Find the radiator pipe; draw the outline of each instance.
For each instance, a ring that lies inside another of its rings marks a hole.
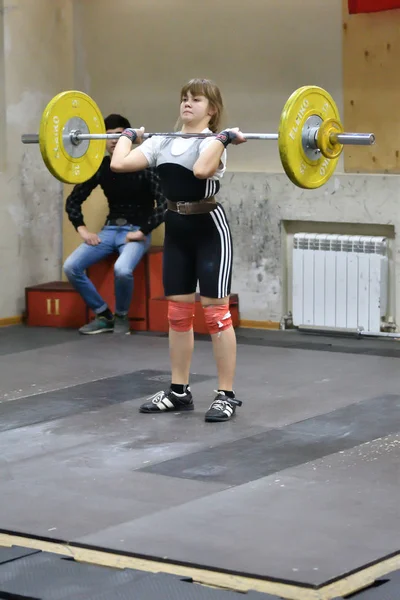
[[[336,335],[345,334],[350,335],[354,335],[358,337],[385,337],[397,339],[400,339],[400,332],[378,332],[366,331],[361,328],[332,328],[320,326],[304,325],[300,325],[296,328],[301,331],[312,333],[327,334],[331,333]]]
[[[367,332],[361,331],[360,334],[361,336],[370,337],[384,337],[395,338],[400,339],[400,332],[395,333],[391,332]]]

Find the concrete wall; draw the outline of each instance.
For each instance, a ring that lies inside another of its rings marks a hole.
[[[246,0],[205,0],[201,3],[173,0],[154,3],[147,0],[51,0],[26,1],[7,0],[4,13],[6,42],[7,171],[1,173],[0,192],[7,200],[1,203],[0,266],[9,270],[11,286],[1,294],[0,317],[18,314],[22,308],[22,287],[59,276],[62,256],[56,256],[61,229],[61,186],[42,169],[38,150],[15,143],[22,131],[37,131],[39,116],[50,96],[71,85],[88,93],[98,102],[103,114],[116,111],[126,114],[136,126],[144,124],[148,130],[173,128],[177,116],[180,86],[191,76],[213,77],[222,88],[227,108],[227,123],[249,131],[277,131],[281,110],[291,91],[304,84],[318,84],[330,92],[338,105],[346,128],[378,132],[378,144],[372,149],[346,149],[331,182],[316,191],[297,189],[283,173],[276,143],[253,142],[239,148],[229,148],[228,171],[220,196],[230,218],[235,244],[233,290],[240,294],[241,319],[277,322],[291,307],[291,239],[298,230],[384,234],[391,239],[391,269],[390,312],[400,320],[400,256],[397,242],[399,180],[396,174],[397,161],[386,161],[386,156],[398,159],[395,111],[391,109],[400,83],[396,66],[399,50],[394,36],[400,22],[400,11],[371,15],[347,16],[346,0],[303,0]],[[99,228],[106,212],[103,195],[97,190],[83,208],[90,227]],[[63,226],[64,258],[79,242],[79,238],[64,217]],[[31,228],[32,215],[37,215],[40,225]],[[156,242],[162,241],[162,227],[155,235]],[[379,75],[379,87],[370,82]],[[24,35],[15,32],[21,26]]]
[[[246,173],[227,175],[221,195],[229,217],[236,245],[234,288],[240,294],[241,318],[246,320],[279,322],[282,316],[292,309],[291,294],[292,261],[291,257],[293,234],[300,231],[316,233],[338,233],[356,235],[384,235],[389,238],[390,250],[390,272],[392,280],[389,295],[389,315],[400,314],[398,303],[400,297],[399,280],[393,276],[399,272],[400,260],[399,248],[394,239],[394,234],[400,227],[399,207],[400,198],[399,179],[394,176],[334,175],[324,187],[314,191],[304,190],[293,186],[286,176],[279,174],[264,176]]]
[[[145,124],[147,130],[173,130],[177,117],[181,85],[194,76],[214,78],[222,89],[226,108],[226,123],[231,126],[240,125],[243,131],[277,132],[282,108],[292,91],[305,84],[316,84],[328,89],[342,111],[341,0],[332,0],[328,3],[313,0],[277,2],[273,0],[203,0],[195,3],[184,0],[164,0],[156,3],[145,0],[116,0],[111,3],[107,0],[96,0],[96,10],[92,0],[76,2],[75,21],[75,59],[84,73],[76,75],[75,84],[95,99],[103,113],[120,112],[128,116],[134,126]],[[253,142],[229,151],[228,170],[233,173],[252,172],[261,181],[265,180],[265,173],[281,173],[282,169],[276,142]],[[106,207],[102,193],[96,190],[84,207],[84,215],[90,227],[98,228],[104,220]],[[64,219],[64,258],[76,247],[81,240]],[[249,239],[243,232],[234,239],[238,254]],[[153,244],[163,243],[163,229],[162,225],[153,235]],[[236,262],[235,273],[235,289],[241,286],[241,275]],[[107,34],[100,44],[98,34],[107,30]],[[247,304],[241,304],[243,316],[248,314]],[[131,32],[129,23],[141,24]],[[313,35],[309,35],[311,20],[313,24]],[[260,319],[266,310],[261,306]],[[71,188],[66,185],[65,196]]]
[[[172,130],[178,113],[179,91],[184,82],[194,76],[215,78],[222,90],[226,106],[226,121],[230,126],[239,125],[245,131],[277,131],[282,107],[293,90],[305,84],[315,84],[327,88],[343,111],[342,70],[342,13],[341,0],[323,3],[318,0],[288,0],[278,3],[274,0],[204,0],[200,4],[183,0],[165,0],[157,4],[143,0],[117,0],[111,3],[106,0],[97,0],[95,11],[92,2],[79,2],[79,30],[85,32],[78,50],[80,63],[84,64],[88,77],[80,79],[80,88],[94,97],[104,114],[117,111],[127,115],[136,126],[144,124],[148,130]],[[252,142],[238,148],[230,148],[228,155],[228,175],[224,181],[221,198],[230,216],[235,243],[233,291],[240,293],[241,319],[278,322],[286,307],[284,301],[284,265],[281,254],[282,232],[275,220],[279,213],[271,207],[281,205],[280,195],[271,197],[272,182],[280,180],[283,184],[276,190],[279,195],[285,182],[285,213],[296,217],[298,190],[284,177],[276,142]],[[96,191],[84,207],[85,218],[93,228],[99,227],[106,211],[101,192]],[[80,242],[70,224],[64,220],[64,257]],[[162,227],[153,235],[154,243],[162,242]],[[99,43],[98,32],[106,30],[105,43]]]
[[[0,320],[21,315],[25,307],[24,290],[26,286],[59,278],[62,249],[61,229],[63,186],[51,176],[43,164],[38,146],[25,146],[19,141],[22,133],[38,131],[40,118],[47,103],[56,93],[71,86],[73,79],[72,44],[72,4],[70,0],[3,0],[0,25],[3,42],[0,46],[0,73],[1,77],[0,94],[0,199]]]
[[[277,131],[280,116],[284,103],[293,90],[305,84],[317,84],[329,90],[342,110],[342,1],[298,0],[203,0],[199,2],[184,0],[164,0],[157,2],[146,0],[81,0],[78,4],[80,28],[83,40],[79,50],[79,61],[84,63],[89,77],[76,82],[85,91],[93,96],[104,113],[118,110],[124,113],[138,126],[145,124],[147,131],[173,129],[178,113],[181,85],[196,76],[214,78],[224,94],[228,124],[239,124],[243,131]],[[276,172],[282,170],[276,144],[252,143],[230,152],[229,167],[231,171]]]

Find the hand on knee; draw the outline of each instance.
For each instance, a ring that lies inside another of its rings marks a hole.
[[[219,333],[231,327],[232,325],[232,321],[231,314],[229,308],[229,304],[219,305],[203,306],[205,320],[208,330],[210,334],[214,334]]]
[[[185,332],[189,331],[193,328],[193,324],[195,309],[195,302],[179,302],[170,300],[168,303],[168,319],[171,329],[178,332]]]

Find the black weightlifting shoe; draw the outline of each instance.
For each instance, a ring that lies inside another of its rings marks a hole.
[[[149,398],[147,402],[140,406],[140,412],[145,413],[175,412],[180,411],[190,411],[194,409],[193,398],[189,386],[184,394],[177,394],[171,390],[167,392],[161,391]]]
[[[216,391],[217,395],[205,415],[205,422],[215,422],[226,421],[232,418],[236,411],[236,407],[242,405],[242,401],[235,398],[229,398],[225,393],[220,391]]]

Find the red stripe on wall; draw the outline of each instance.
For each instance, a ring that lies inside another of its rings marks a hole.
[[[400,0],[348,0],[350,14],[365,13],[378,12],[400,8]]]

